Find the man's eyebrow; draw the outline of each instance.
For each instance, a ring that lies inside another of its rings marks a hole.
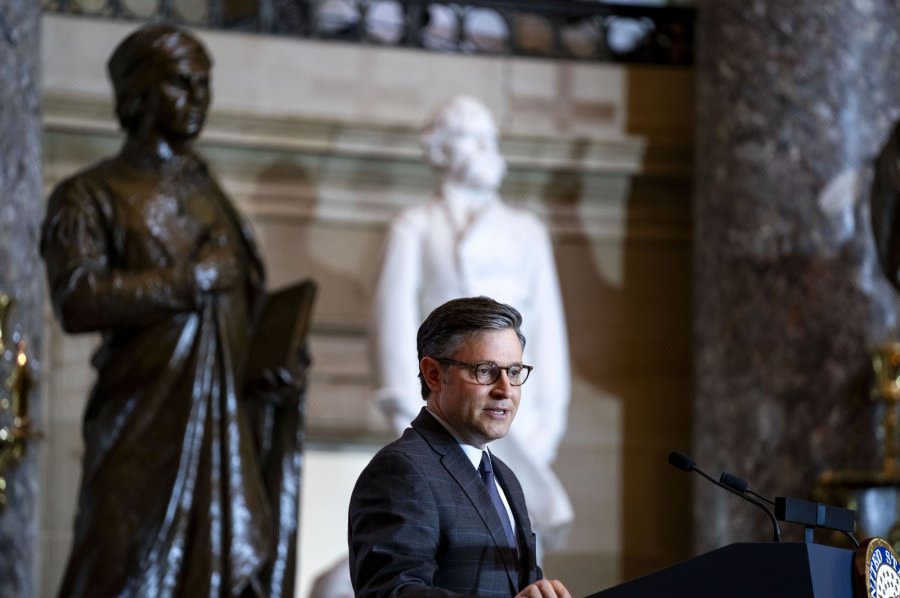
[[[497,361],[493,360],[478,360],[478,361],[471,362],[475,365],[483,365],[488,364],[501,365],[501,363]],[[518,365],[523,365],[523,361],[516,361],[509,363],[509,366]],[[507,366],[502,366],[505,367]]]

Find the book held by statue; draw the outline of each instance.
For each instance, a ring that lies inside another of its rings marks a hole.
[[[245,382],[251,382],[262,378],[265,371],[291,367],[297,359],[306,342],[310,326],[313,306],[317,289],[315,283],[308,279],[269,292],[265,299],[249,344],[245,368]]]

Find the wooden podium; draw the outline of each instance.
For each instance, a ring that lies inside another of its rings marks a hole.
[[[853,598],[853,551],[834,547],[809,543],[736,543],[710,552],[673,566],[591,595],[587,598],[658,598],[662,596],[701,598]]]

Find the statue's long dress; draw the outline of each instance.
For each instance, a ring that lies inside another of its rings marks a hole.
[[[92,360],[98,375],[83,420],[85,451],[74,543],[59,596],[101,598],[110,596],[163,597],[173,596],[212,597],[238,595],[271,557],[275,545],[273,525],[254,450],[252,429],[238,383],[254,310],[263,292],[263,268],[249,231],[202,162],[192,155],[169,163],[135,162],[119,155],[60,183],[50,198],[41,244],[56,312],[68,332],[101,331],[102,343]],[[245,283],[226,293],[198,300],[177,265],[190,259],[200,239],[213,237],[239,257]]]

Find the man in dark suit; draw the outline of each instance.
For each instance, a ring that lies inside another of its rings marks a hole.
[[[516,309],[484,297],[451,300],[435,309],[418,329],[417,346],[424,408],[399,439],[380,450],[361,474],[354,489],[349,508],[350,573],[357,598],[413,596],[451,597],[456,596],[570,598],[569,593],[559,580],[544,580],[536,559],[536,546],[522,490],[512,470],[488,451],[487,444],[507,434],[519,404],[522,385],[533,367],[521,364],[525,340],[520,330],[521,316]]]

